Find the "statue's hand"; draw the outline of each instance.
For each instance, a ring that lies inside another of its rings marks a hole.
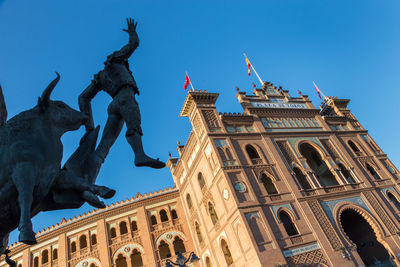
[[[127,18],[127,23],[128,29],[123,29],[123,31],[128,32],[132,41],[139,43],[139,38],[137,32],[136,33],[137,21],[135,24],[134,19],[130,18]]]

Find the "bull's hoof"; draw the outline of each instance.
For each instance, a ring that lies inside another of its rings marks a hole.
[[[98,198],[96,195],[89,191],[84,191],[82,194],[82,198],[90,205],[96,208],[105,208],[105,204],[99,199]]]
[[[29,231],[29,230],[27,231],[21,231],[19,235],[18,241],[29,245],[33,245],[37,243],[35,236],[35,233],[33,231]]]
[[[108,199],[114,196],[116,192],[116,191],[107,187],[103,186],[98,186],[96,190],[97,195],[98,195],[103,198],[106,199]]]

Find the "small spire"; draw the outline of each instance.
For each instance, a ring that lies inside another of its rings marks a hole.
[[[168,152],[169,156],[170,159],[172,155],[171,156],[171,152]]]

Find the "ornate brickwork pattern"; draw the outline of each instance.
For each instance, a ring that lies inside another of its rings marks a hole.
[[[342,242],[340,240],[337,234],[329,220],[327,216],[320,205],[317,200],[313,200],[308,202],[309,207],[310,207],[314,214],[317,220],[329,241],[332,247],[332,248],[337,249],[344,246]]]
[[[219,125],[218,119],[216,115],[216,112],[212,110],[203,110],[202,112],[205,119],[209,128],[217,128],[221,127]]]
[[[329,140],[325,139],[322,139],[320,140],[323,145],[328,152],[331,157],[335,159],[340,158],[336,152],[336,151],[333,147]]]
[[[285,141],[278,141],[276,142],[281,152],[289,166],[294,162],[296,162],[296,158],[292,151],[291,151],[289,146],[287,142]]]
[[[320,249],[292,256],[287,258],[287,263],[288,261],[289,266],[300,266],[298,265],[307,266],[320,266],[317,264],[326,264],[327,266],[327,262],[321,250]]]
[[[199,138],[202,134],[201,125],[200,118],[197,116],[196,116],[193,121],[193,125],[195,132],[198,134]]]
[[[363,194],[372,206],[376,212],[378,216],[389,230],[391,234],[395,234],[398,232],[398,228],[396,227],[392,221],[378,202],[371,192],[364,192]]]

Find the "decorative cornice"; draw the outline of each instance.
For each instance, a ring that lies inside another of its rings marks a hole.
[[[40,231],[35,235],[39,243],[54,236],[58,235],[60,231],[68,231],[73,229],[79,227],[78,225],[83,224],[87,224],[97,220],[95,218],[101,215],[105,215],[109,216],[123,212],[125,209],[129,210],[132,208],[127,205],[139,204],[144,205],[142,202],[151,202],[145,204],[151,204],[154,202],[158,202],[161,200],[155,198],[163,198],[167,195],[176,193],[177,194],[179,190],[175,186],[172,188],[165,188],[161,190],[143,194],[137,193],[134,199],[132,196],[130,199],[122,200],[118,202],[107,205],[106,208],[93,210],[83,214],[68,219],[62,218],[60,223],[55,224]],[[16,242],[10,246],[11,251],[21,247],[25,248],[24,243]],[[16,251],[12,251],[13,254],[18,252]]]
[[[251,114],[267,116],[278,116],[282,117],[285,116],[306,117],[314,117],[314,116],[319,114],[319,110],[315,109],[286,109],[282,108],[278,109],[268,108],[259,108],[247,107],[246,110]]]
[[[189,112],[193,106],[194,103],[203,104],[209,104],[214,105],[219,95],[218,93],[209,93],[206,91],[197,90],[195,91],[189,91],[187,95],[183,106],[180,113],[180,117],[188,117],[189,113]]]

